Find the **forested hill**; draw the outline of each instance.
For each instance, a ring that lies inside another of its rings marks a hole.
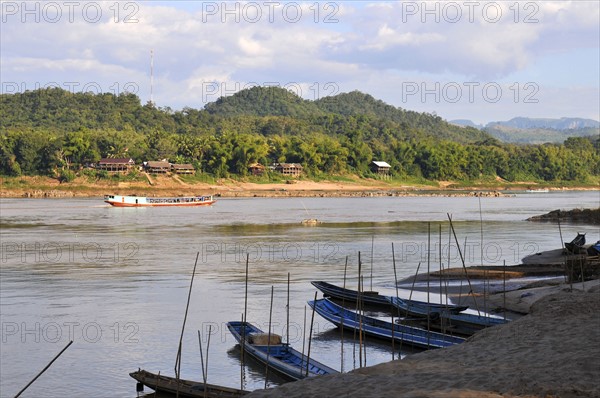
[[[454,126],[436,115],[406,110],[392,106],[367,94],[357,91],[321,98],[315,102],[318,107],[326,112],[348,116],[355,115],[365,115],[397,123],[404,129],[410,128],[419,130],[428,135],[436,138],[447,139],[457,142],[476,142],[489,140],[491,136],[475,128]]]
[[[325,115],[312,101],[305,100],[293,93],[285,89],[277,87],[253,87],[251,88],[242,90],[228,97],[221,97],[217,101],[207,104],[204,109],[211,114],[228,117],[235,116],[285,116],[297,118],[315,117]]]
[[[175,124],[172,115],[167,111],[150,106],[142,106],[140,100],[136,95],[127,93],[116,96],[110,93],[95,94],[89,93],[74,93],[58,88],[49,88],[13,94],[0,94],[0,120],[2,128],[19,127],[31,127],[42,128],[62,132],[78,131],[83,128],[92,129],[111,129],[122,130],[127,128],[142,131],[152,128],[157,129],[174,130]]]
[[[427,137],[434,139],[445,139],[461,143],[468,143],[488,140],[492,137],[477,129],[452,125],[434,115],[409,111],[394,107],[363,93],[357,91],[324,98],[316,101],[305,100],[290,91],[276,87],[254,87],[207,104],[204,110],[186,108],[178,113],[166,108],[158,108],[148,105],[142,106],[139,98],[132,94],[113,95],[108,93],[100,94],[71,93],[57,88],[31,91],[20,94],[0,94],[0,120],[3,127],[39,127],[60,131],[76,131],[82,128],[95,129],[120,129],[131,128],[140,132],[158,129],[168,132],[187,132],[195,129],[212,130],[224,119],[243,125],[249,120],[257,118],[274,123],[272,117],[284,117],[283,123],[289,126],[290,119],[294,119],[299,131],[311,129],[330,135],[342,134],[347,135],[349,131],[341,132],[340,128],[347,128],[349,124],[361,124],[368,138],[371,134],[380,135],[381,130],[399,139],[421,139]],[[287,128],[285,133],[294,134],[293,130]]]
[[[322,98],[315,101],[304,100],[290,91],[277,87],[254,87],[239,92],[229,97],[223,97],[215,102],[206,105],[205,110],[211,114],[230,117],[243,115],[250,116],[286,116],[296,118],[308,118],[319,124],[324,120],[323,116],[337,115],[347,117],[365,117],[378,123],[388,123],[390,128],[395,130],[398,137],[406,137],[419,138],[419,135],[450,140],[462,143],[484,141],[492,137],[479,129],[459,127],[448,123],[438,116],[425,113],[404,110],[390,105],[374,98],[370,95],[355,91]]]
[[[192,163],[197,170],[218,177],[248,174],[248,165],[258,162],[265,165],[277,162],[301,163],[307,176],[350,174],[366,177],[375,177],[370,170],[371,161],[378,160],[389,162],[393,176],[423,178],[431,180],[464,180],[501,178],[511,181],[588,181],[600,175],[600,139],[571,137],[562,145],[520,145],[502,144],[485,133],[473,128],[453,126],[434,115],[409,111],[391,106],[360,92],[352,92],[309,102],[283,89],[255,87],[209,104],[202,110],[188,108],[178,111],[142,103],[134,94],[109,94],[73,93],[57,88],[0,95],[0,175],[45,174],[59,176],[68,175],[103,157],[131,157],[138,163],[149,160],[167,159],[176,163]]]

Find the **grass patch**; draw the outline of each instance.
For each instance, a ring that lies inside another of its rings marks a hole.
[[[206,173],[202,173],[198,172],[192,175],[188,174],[184,174],[178,175],[179,179],[184,182],[190,184],[202,183],[207,184],[217,184],[217,179],[213,175]]]
[[[3,176],[1,177],[0,178],[0,183],[4,189],[17,189],[27,187],[29,186],[29,181],[21,177]]]

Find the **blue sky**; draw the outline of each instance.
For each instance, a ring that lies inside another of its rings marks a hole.
[[[487,1],[305,2],[286,1],[222,2],[177,1],[41,2],[3,1],[1,11],[0,70],[3,94],[53,85],[74,91],[136,92],[145,104],[150,98],[150,50],[154,51],[153,101],[159,106],[201,108],[208,102],[251,85],[277,85],[288,88],[311,100],[336,93],[359,90],[398,107],[437,114],[446,119],[470,119],[479,123],[509,119],[517,116],[540,117],[579,117],[599,119],[600,1],[491,2]]]

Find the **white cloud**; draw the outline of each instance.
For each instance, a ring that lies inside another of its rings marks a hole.
[[[72,23],[65,19],[58,23],[22,23],[11,15],[2,27],[0,67],[3,81],[17,82],[72,81],[102,81],[105,88],[116,82],[136,82],[143,103],[148,99],[150,50],[154,49],[155,83],[154,96],[157,103],[177,108],[184,106],[203,107],[201,88],[208,82],[219,81],[231,88],[249,83],[279,82],[281,86],[298,84],[307,99],[333,93],[331,86],[344,91],[359,89],[398,105],[402,105],[398,87],[405,81],[497,81],[505,85],[517,73],[535,70],[535,74],[554,73],[563,65],[566,75],[561,75],[561,83],[569,85],[567,55],[575,50],[599,53],[600,5],[595,1],[493,2],[502,6],[502,18],[494,24],[482,16],[483,2],[477,7],[473,22],[469,22],[465,2],[454,2],[461,6],[463,14],[459,22],[449,22],[453,14],[442,12],[449,2],[428,2],[428,7],[438,7],[438,15],[423,14],[423,8],[414,14],[407,7],[412,4],[421,7],[424,2],[330,3],[301,3],[302,18],[294,24],[282,13],[286,3],[282,3],[274,10],[272,22],[268,20],[265,8],[259,21],[251,23],[246,15],[203,14],[200,6],[179,8],[179,3],[141,2],[135,16],[137,23],[122,23],[127,10],[121,9],[120,20],[116,23],[109,3],[103,3],[103,19],[94,24],[78,18]],[[598,93],[597,80],[590,80],[588,86],[580,87],[583,77],[577,76],[578,89]],[[574,106],[592,110],[593,102],[580,100],[573,96]],[[434,104],[441,109],[456,110],[457,104]],[[495,105],[484,112],[500,111],[501,105]],[[515,109],[513,105],[505,103],[501,109]],[[526,16],[538,22],[524,24]],[[540,60],[544,58],[544,67],[536,67]],[[558,63],[550,68],[552,58]],[[419,109],[427,104],[413,104]],[[240,3],[240,9],[250,3]]]

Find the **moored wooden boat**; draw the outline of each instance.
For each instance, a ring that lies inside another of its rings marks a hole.
[[[269,368],[290,379],[295,380],[322,375],[338,373],[338,371],[310,358],[294,349],[286,343],[281,343],[281,339],[278,335],[266,333],[248,322],[234,321],[226,323],[228,328],[234,337],[239,343],[244,345],[244,352],[265,365],[268,363]]]
[[[206,390],[204,382],[199,382],[169,377],[152,373],[144,370],[138,369],[138,371],[130,373],[131,377],[138,381],[138,383],[151,389],[156,392],[174,394],[179,395],[179,397],[194,398],[206,397],[211,398],[234,398],[243,396],[249,393],[249,391],[209,384],[206,384]]]
[[[506,323],[507,321],[501,318],[497,318],[484,315],[479,315],[461,312],[462,313],[455,313],[444,311],[436,313],[434,317],[430,317],[430,327],[441,330],[449,330],[455,333],[469,336],[482,329],[489,327]],[[406,303],[402,303],[402,299],[391,297],[389,299],[395,307],[400,308],[406,306]]]
[[[392,306],[400,310],[400,314],[405,315],[427,317],[435,318],[440,312],[457,313],[466,310],[468,306],[445,305],[414,300],[404,299],[382,295],[380,295],[376,292],[360,292],[353,290],[344,288],[322,281],[312,281],[311,284],[323,292],[325,296],[341,300],[345,300],[351,302],[357,302],[360,293],[360,299],[363,303],[368,304],[389,310]]]
[[[177,206],[181,207],[194,206],[205,206],[214,204],[216,202],[212,196],[171,197],[145,197],[121,195],[106,195],[104,201],[109,204],[116,207],[162,207]]]
[[[392,340],[425,349],[446,347],[464,342],[464,338],[453,336],[446,334],[430,331],[412,326],[396,324],[383,320],[359,314],[336,304],[328,299],[313,300],[307,303],[320,315],[338,327],[344,326],[344,328],[358,331],[362,330],[365,334],[391,341]]]
[[[576,254],[581,254],[585,253],[584,244],[585,246],[586,240],[586,236],[585,238],[586,233],[577,233],[577,236],[570,242],[568,242],[564,243],[565,248],[571,253]]]

